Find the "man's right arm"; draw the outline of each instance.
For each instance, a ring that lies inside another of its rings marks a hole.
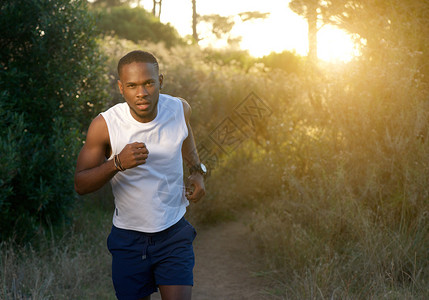
[[[75,174],[75,191],[81,195],[93,192],[99,189],[105,184],[119,171],[116,167],[113,159],[105,161],[111,154],[110,140],[106,122],[100,114],[92,122],[88,130],[86,141],[79,154]],[[149,153],[144,142],[135,142],[126,145],[118,155],[121,164],[124,169],[129,169],[145,163]]]
[[[113,160],[105,160],[106,155],[110,150],[110,143],[107,125],[103,117],[99,114],[92,122],[88,130],[86,141],[79,154],[76,167],[75,176],[75,191],[81,195],[93,192],[99,189],[113,177],[118,171],[116,168]]]

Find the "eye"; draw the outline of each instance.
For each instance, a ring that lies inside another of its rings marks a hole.
[[[148,81],[150,82],[146,82],[145,85],[148,87],[152,87],[156,84],[155,83],[154,81]]]
[[[134,84],[127,84],[127,87],[130,88],[135,88],[136,85]]]

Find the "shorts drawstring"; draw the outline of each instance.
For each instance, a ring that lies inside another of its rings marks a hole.
[[[148,236],[150,237],[146,237],[146,242],[144,247],[143,250],[142,256],[142,260],[145,260],[147,258],[147,254],[148,246],[153,244],[152,237]]]

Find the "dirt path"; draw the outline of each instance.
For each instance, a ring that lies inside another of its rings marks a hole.
[[[253,261],[251,253],[249,250],[249,240],[247,237],[249,230],[248,226],[241,221],[231,221],[207,228],[196,228],[198,233],[194,246],[196,257],[196,263],[194,271],[194,277],[193,300],[212,300],[273,299],[264,292],[268,287],[260,277],[255,276],[254,271],[256,267]],[[161,299],[158,292],[152,296],[153,300]]]

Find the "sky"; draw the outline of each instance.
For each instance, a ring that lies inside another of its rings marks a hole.
[[[273,51],[278,52],[285,50],[293,51],[301,55],[306,55],[308,51],[307,24],[305,19],[291,11],[288,7],[288,0],[206,0],[197,0],[197,11],[198,15],[218,14],[224,16],[236,15],[241,12],[256,11],[271,13],[267,19],[241,22],[237,16],[235,25],[231,33],[237,36],[242,36],[240,47],[249,51],[250,55],[259,56],[266,55]],[[346,61],[351,59],[355,53],[351,39],[344,31],[330,26],[325,26],[318,32],[318,50],[319,58],[326,60],[335,60]],[[192,0],[162,0],[161,22],[170,24],[176,28],[180,35],[192,35]],[[210,45],[217,47],[225,46],[225,44],[217,44],[205,37],[199,44],[204,47]],[[147,10],[152,10],[153,0],[142,0],[141,2]],[[204,37],[203,32],[198,33]]]

